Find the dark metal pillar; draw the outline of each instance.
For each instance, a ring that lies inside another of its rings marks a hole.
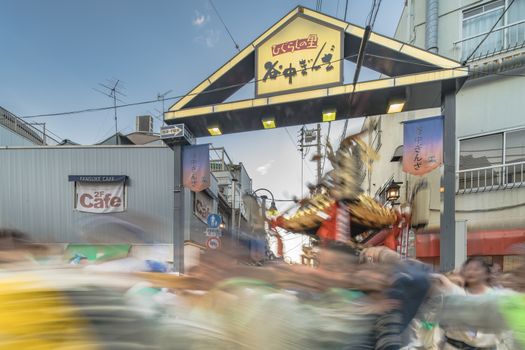
[[[459,263],[455,261],[457,256],[456,251],[457,250],[455,232],[455,203],[456,181],[455,175],[456,149],[456,98],[455,91],[447,92],[443,99],[444,131],[443,149],[444,163],[444,172],[442,178],[441,185],[444,190],[442,194],[442,203],[440,221],[440,271],[452,271]]]
[[[173,271],[181,273],[184,273],[184,228],[185,223],[184,216],[184,188],[182,184],[182,145],[176,145],[172,147],[174,158],[174,201],[173,224]]]

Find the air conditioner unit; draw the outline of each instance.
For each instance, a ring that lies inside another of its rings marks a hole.
[[[142,116],[137,116],[136,119],[136,131],[141,132],[148,133],[152,133],[153,131],[153,120],[152,116],[146,115]]]

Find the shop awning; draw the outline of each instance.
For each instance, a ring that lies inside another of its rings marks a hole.
[[[482,256],[505,255],[512,254],[511,247],[517,244],[521,244],[525,242],[525,228],[520,229],[510,230],[481,231],[468,233],[467,244],[467,256]],[[417,258],[431,258],[440,256],[440,235],[437,233],[431,233],[427,234],[416,234],[416,254]]]
[[[92,261],[109,260],[123,258],[127,257],[132,246],[128,244],[98,245],[82,244],[69,244],[66,249],[64,253],[65,258],[69,260],[78,254],[79,255],[85,256],[88,260]]]
[[[69,175],[68,177],[68,181],[71,182],[122,182],[127,180],[127,176],[125,175]]]

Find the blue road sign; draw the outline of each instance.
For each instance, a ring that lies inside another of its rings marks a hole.
[[[221,216],[217,214],[209,214],[207,220],[207,224],[209,228],[219,228],[220,223],[221,225],[222,220]]]

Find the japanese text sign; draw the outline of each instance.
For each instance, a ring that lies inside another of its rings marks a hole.
[[[208,188],[210,184],[210,171],[209,148],[209,144],[202,145],[184,146],[183,148],[182,157],[183,171],[183,185],[192,191],[199,192]]]
[[[433,170],[441,165],[443,161],[443,116],[434,117],[409,121],[404,123],[403,167],[403,171],[415,175],[423,175]]]
[[[256,95],[261,96],[306,89],[316,87],[334,85],[342,83],[342,42],[343,34],[340,30],[303,17],[298,16],[257,47],[256,56]]]

